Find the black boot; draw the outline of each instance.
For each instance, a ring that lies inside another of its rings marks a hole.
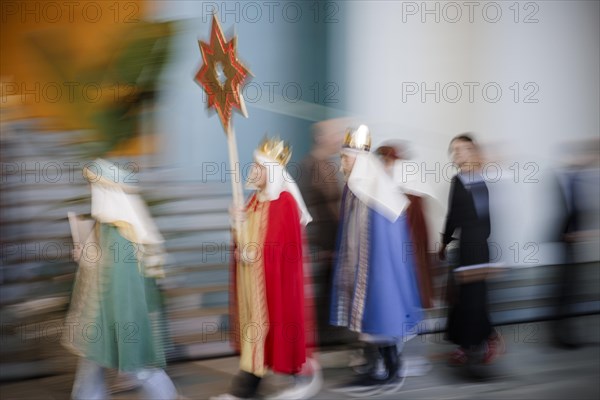
[[[397,375],[399,368],[399,360],[396,344],[379,347],[378,351],[383,359],[383,369],[381,372],[377,367],[377,362],[373,367],[369,373],[358,377],[352,381],[332,390],[342,392],[360,392],[366,394],[371,388],[375,388],[376,391],[381,386],[396,382],[399,379]]]
[[[357,374],[362,375],[367,375],[373,372],[374,369],[378,368],[378,362],[380,362],[381,356],[378,348],[375,344],[366,343],[362,350],[362,355],[364,358],[364,364],[357,365],[353,365],[352,368]]]
[[[398,354],[396,345],[391,345],[393,346],[380,347],[379,350],[383,358],[387,375],[385,379],[386,383],[393,381],[397,378],[398,372],[400,368],[400,358]]]

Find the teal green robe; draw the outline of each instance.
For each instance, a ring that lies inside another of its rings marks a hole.
[[[86,243],[82,256],[88,261],[81,263],[76,277],[70,311],[67,321],[73,328],[65,344],[76,353],[105,367],[116,368],[122,371],[132,371],[143,368],[156,367],[162,368],[165,364],[164,343],[165,324],[162,313],[162,300],[155,279],[145,276],[143,263],[136,257],[138,246],[124,238],[113,224],[96,224],[97,245]]]

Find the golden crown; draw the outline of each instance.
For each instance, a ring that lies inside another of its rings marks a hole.
[[[369,152],[371,147],[371,137],[369,129],[366,125],[361,125],[357,128],[349,128],[347,129],[342,147],[345,148],[363,151]]]
[[[258,152],[266,157],[275,161],[284,166],[288,163],[291,157],[292,153],[291,147],[284,141],[279,138],[272,138],[270,139],[265,137],[261,143],[258,148]]]

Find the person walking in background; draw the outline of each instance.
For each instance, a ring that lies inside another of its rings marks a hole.
[[[575,349],[582,345],[579,331],[571,316],[576,313],[575,309],[576,297],[581,288],[582,269],[583,261],[592,254],[597,253],[597,246],[600,235],[600,207],[598,201],[600,197],[600,138],[570,143],[571,151],[566,151],[562,145],[563,157],[568,157],[567,164],[559,175],[560,191],[552,197],[558,197],[559,210],[558,215],[560,221],[557,228],[552,230],[563,244],[563,259],[558,268],[559,272],[556,281],[554,326],[553,333],[555,345],[568,349]],[[558,238],[554,237],[553,242]]]
[[[312,279],[315,289],[315,300],[319,342],[323,344],[330,344],[351,339],[345,330],[329,326],[330,293],[336,236],[339,218],[339,208],[342,195],[343,179],[339,173],[339,155],[341,148],[345,126],[344,119],[334,119],[315,123],[312,128],[313,144],[311,151],[301,162],[298,183],[307,207],[314,220],[306,228],[307,239],[310,249],[312,272]]]
[[[426,215],[426,209],[429,213],[435,208],[439,209],[441,205],[437,200],[432,197],[432,190],[426,182],[415,174],[408,174],[410,163],[410,156],[407,142],[396,140],[389,140],[382,143],[375,151],[383,163],[385,170],[390,176],[397,190],[409,199],[409,204],[406,210],[407,222],[410,233],[410,248],[406,249],[407,254],[414,255],[415,263],[415,273],[417,277],[418,287],[422,308],[427,309],[432,308],[434,300],[433,271],[429,246],[430,239],[428,226],[430,215]],[[399,372],[405,376],[421,376],[425,374],[431,369],[431,365],[426,356],[426,351],[425,347],[419,347],[420,351],[418,355],[404,356],[404,368]],[[397,345],[399,354],[402,353],[406,341],[411,338],[410,336],[398,341]]]
[[[428,194],[423,189],[424,185],[413,185],[402,177],[402,163],[408,159],[407,154],[406,144],[396,141],[394,142],[385,142],[377,148],[376,153],[382,160],[387,171],[390,175],[400,191],[408,198],[409,204],[406,211],[412,246],[415,257],[420,297],[423,308],[427,309],[433,307],[433,291],[432,274],[428,248],[429,240],[428,228],[424,208],[426,199],[423,198]]]
[[[453,161],[459,169],[458,174],[452,178],[445,226],[442,236],[442,245],[439,251],[440,260],[446,259],[446,248],[455,238],[454,233],[460,231],[457,266],[480,266],[484,268],[490,261],[488,239],[490,234],[489,195],[486,184],[481,174],[483,161],[479,146],[469,134],[461,134],[451,140],[449,150]],[[483,363],[491,363],[505,347],[501,337],[492,327],[487,303],[488,290],[485,278],[477,279],[461,280],[461,276],[451,272],[449,280],[449,307],[447,321],[447,338],[459,346],[451,355],[450,363],[454,365],[463,365],[474,358],[478,351],[484,350]]]

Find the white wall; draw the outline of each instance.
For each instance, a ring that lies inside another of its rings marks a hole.
[[[340,23],[330,26],[330,36],[347,44],[330,53],[329,73],[343,80],[348,111],[371,125],[376,144],[386,138],[402,138],[412,142],[419,161],[425,160],[428,169],[435,170],[435,162],[448,163],[446,150],[451,137],[465,131],[472,131],[487,148],[489,156],[501,166],[502,180],[489,186],[493,196],[494,234],[492,239],[500,245],[507,263],[515,257],[514,242],[520,247],[519,264],[527,265],[529,260],[538,259],[540,263],[552,262],[555,249],[544,243],[555,204],[550,197],[551,180],[548,168],[556,165],[561,143],[573,139],[598,136],[600,131],[598,112],[600,108],[599,3],[588,1],[554,1],[520,2],[518,16],[513,2],[473,2],[472,16],[466,2],[372,2],[355,1],[343,3]],[[440,172],[436,187],[439,197],[445,201],[448,187],[446,176]],[[434,91],[436,82],[440,84],[438,102],[432,93],[422,98],[421,84]],[[537,256],[525,260],[525,256],[534,252],[529,242],[537,246]],[[455,83],[462,88],[462,97],[456,101]],[[474,84],[473,99],[469,99],[468,81]],[[519,163],[519,177],[514,176],[515,162]],[[414,89],[419,88],[418,94],[412,95],[406,89]],[[526,96],[535,92],[528,100],[538,100],[533,103],[525,102]],[[497,87],[503,95],[495,102]],[[437,11],[427,15],[423,7]],[[519,97],[515,100],[516,82],[519,88]],[[437,180],[430,173],[426,180]],[[488,93],[481,90],[487,83]],[[457,8],[463,15],[457,19]]]

